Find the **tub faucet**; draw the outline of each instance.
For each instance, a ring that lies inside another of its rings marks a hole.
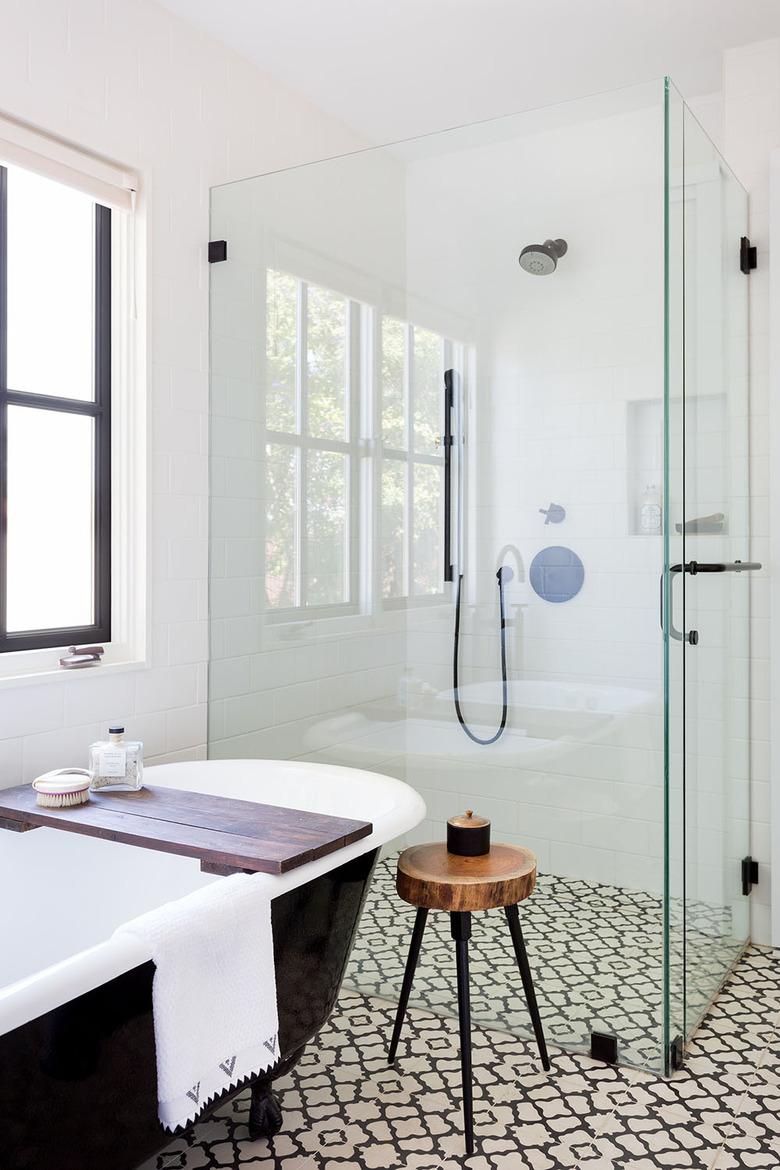
[[[521,553],[515,544],[505,544],[498,553],[496,566],[498,571],[503,567],[507,556],[511,554],[514,559],[516,567],[516,581],[523,582],[526,578],[524,564]]]

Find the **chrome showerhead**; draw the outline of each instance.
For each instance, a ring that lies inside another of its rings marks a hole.
[[[526,271],[534,275],[548,275],[556,270],[558,259],[567,252],[567,242],[562,239],[547,239],[544,244],[529,245],[523,248],[519,257],[519,265]]]

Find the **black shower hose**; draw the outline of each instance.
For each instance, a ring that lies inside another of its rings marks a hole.
[[[459,656],[461,597],[463,574],[459,574],[456,595],[453,664],[453,680],[454,702],[457,718],[466,735],[478,745],[487,746],[496,742],[503,734],[507,723],[508,701],[505,607],[504,592],[504,566],[496,572],[499,595],[501,672],[502,676],[502,714],[499,729],[490,738],[480,738],[469,727],[462,713],[459,698],[458,664]],[[511,578],[511,570],[507,570]]]

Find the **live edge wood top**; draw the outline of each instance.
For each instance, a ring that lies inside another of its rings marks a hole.
[[[460,912],[489,909],[513,905],[529,897],[535,887],[537,867],[535,855],[526,848],[502,844],[494,844],[488,853],[480,856],[462,856],[449,853],[445,844],[434,843],[414,846],[404,851],[398,860],[397,875],[397,892],[402,899],[418,907]]]
[[[60,810],[37,806],[35,793],[29,784],[0,791],[0,827],[21,832],[44,826],[199,859],[204,872],[223,874],[240,871],[259,871],[279,875],[368,836],[373,830],[371,823],[242,800],[151,785],[136,792],[93,792],[88,803]]]

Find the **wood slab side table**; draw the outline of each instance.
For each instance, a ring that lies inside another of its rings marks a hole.
[[[455,942],[465,1141],[467,1153],[472,1154],[474,1146],[473,1123],[471,1034],[469,980],[469,941],[471,934],[471,912],[503,907],[506,916],[529,1012],[543,1067],[547,1072],[550,1064],[519,917],[518,903],[529,897],[535,887],[537,867],[535,855],[526,848],[500,844],[494,845],[487,855],[467,857],[450,854],[444,844],[434,843],[411,847],[402,853],[398,861],[396,885],[399,896],[417,910],[388,1057],[389,1063],[394,1063],[429,910],[447,911],[450,915],[451,933]]]

